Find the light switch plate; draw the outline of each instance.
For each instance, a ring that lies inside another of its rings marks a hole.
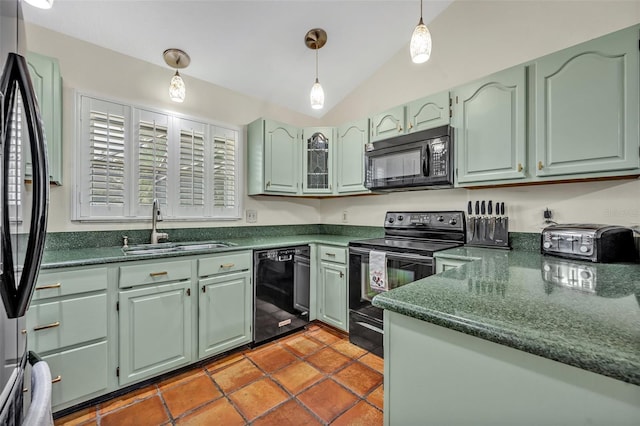
[[[246,222],[249,223],[256,223],[257,221],[257,211],[255,210],[246,210]]]

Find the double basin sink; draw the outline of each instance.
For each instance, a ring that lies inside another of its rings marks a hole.
[[[187,252],[203,250],[210,250],[220,248],[226,248],[236,245],[231,243],[214,241],[210,241],[206,242],[194,242],[176,243],[172,242],[152,244],[145,244],[133,245],[122,249],[125,255],[138,255],[151,254],[174,253]]]

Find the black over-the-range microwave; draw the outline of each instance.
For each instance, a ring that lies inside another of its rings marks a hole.
[[[453,130],[449,125],[391,138],[368,144],[365,154],[365,164],[366,170],[365,185],[368,189],[381,191],[452,188],[454,179]]]

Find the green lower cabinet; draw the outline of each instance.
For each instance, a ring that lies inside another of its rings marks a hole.
[[[629,170],[640,168],[638,116],[639,112],[639,51],[638,46],[639,26],[634,26],[544,57],[535,62],[535,84],[536,176],[540,177]]]
[[[44,356],[43,360],[49,364],[52,378],[52,403],[53,411],[72,405],[71,403],[87,399],[92,395],[96,396],[108,390],[108,374],[114,374],[108,369],[107,341],[100,342]]]
[[[191,280],[182,282],[153,286],[147,286],[119,292],[119,385],[125,385],[189,364],[192,360],[192,311]]]
[[[347,297],[348,293],[347,268],[345,265],[322,261],[321,260],[319,270],[319,280],[318,284],[319,296],[319,319],[326,323],[346,331],[348,330],[348,316]]]
[[[220,353],[247,343],[251,342],[252,305],[253,295],[251,284],[251,275],[249,271],[242,272],[202,279],[199,282],[199,306],[198,355],[200,359]]]
[[[467,85],[455,89],[453,93],[453,118],[455,130],[457,182],[461,187],[468,183],[483,182],[487,183],[510,179],[525,179],[527,139],[526,116],[526,68],[522,65],[492,75]]]

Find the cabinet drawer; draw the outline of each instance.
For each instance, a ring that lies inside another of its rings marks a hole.
[[[32,304],[27,313],[28,348],[40,353],[88,341],[106,337],[107,333],[107,298],[106,294],[93,295],[48,303]]]
[[[52,387],[52,404],[54,408],[59,405],[102,391],[106,391],[108,385],[107,376],[108,367],[107,358],[107,342],[101,342],[43,357],[49,365],[53,382]]]
[[[251,269],[252,259],[251,252],[243,252],[239,253],[231,253],[231,254],[215,256],[201,259],[198,260],[198,276],[202,277],[205,276]]]
[[[120,267],[119,286],[121,288],[160,283],[183,280],[191,278],[191,261],[186,260],[184,261],[168,261]]]
[[[320,260],[333,262],[346,264],[347,259],[346,250],[345,248],[336,247],[332,246],[319,246]]]
[[[90,268],[70,271],[66,270],[56,271],[42,271],[38,279],[32,300],[36,300],[54,297],[62,296],[107,289],[107,268]]]

